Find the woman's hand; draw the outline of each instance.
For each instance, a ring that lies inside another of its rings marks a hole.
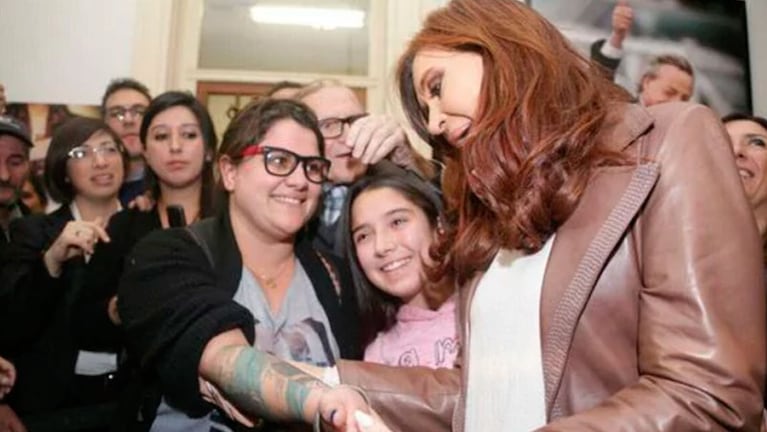
[[[24,425],[10,406],[4,404],[0,404],[0,432],[26,432],[27,430]]]
[[[0,357],[0,399],[1,399],[10,392],[15,382],[16,378],[16,371],[14,365],[9,361],[2,357]]]
[[[360,391],[348,386],[341,385],[327,390],[321,397],[319,405],[320,416],[324,426],[340,432],[389,432],[390,430],[375,412],[371,409]]]
[[[111,297],[108,303],[107,309],[107,313],[110,320],[114,325],[119,326],[121,325],[121,320],[119,316],[118,308],[117,307],[117,303],[118,299],[116,295]]]
[[[43,256],[46,267],[49,273],[53,277],[59,277],[61,273],[63,264],[68,260],[76,256],[80,256],[86,254],[92,254],[96,243],[99,241],[109,242],[110,240],[104,228],[105,224],[102,218],[98,217],[93,221],[69,221],[60,234]]]
[[[155,204],[155,200],[153,198],[152,193],[149,191],[141,195],[136,196],[133,200],[129,202],[127,207],[130,209],[137,209],[143,212],[148,212],[154,209]]]

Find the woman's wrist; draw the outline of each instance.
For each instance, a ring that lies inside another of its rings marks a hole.
[[[43,261],[46,268],[48,272],[51,277],[56,278],[60,277],[62,270],[62,266],[60,262],[53,257],[53,252],[49,248],[43,255]]]

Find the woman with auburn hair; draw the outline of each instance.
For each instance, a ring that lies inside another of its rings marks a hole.
[[[392,368],[342,361],[337,365],[341,383],[359,386],[384,422],[396,430],[658,430],[757,430],[760,424],[765,366],[765,305],[759,237],[743,193],[725,132],[710,109],[680,102],[646,108],[626,103],[626,95],[581,58],[551,24],[520,2],[456,0],[431,15],[401,58],[397,74],[404,107],[414,128],[436,146],[448,148],[452,181],[446,193],[452,225],[433,250],[440,265],[433,276],[453,278],[459,286],[463,371]],[[359,395],[350,395],[342,413],[361,406]],[[452,292],[432,292],[433,298],[444,298]]]
[[[610,430],[644,431],[755,430],[760,426],[765,365],[765,301],[758,234],[741,186],[726,135],[716,116],[705,107],[683,103],[663,104],[647,108],[627,103],[627,96],[577,53],[549,22],[520,2],[504,0],[455,0],[430,15],[403,55],[398,67],[400,91],[409,118],[421,135],[449,152],[447,199],[449,227],[432,250],[438,265],[431,276],[453,278],[458,288],[458,312],[462,350],[459,369],[403,368],[340,360],[336,366],[340,383],[361,388],[338,387],[329,391],[318,386],[294,398],[300,378],[293,374],[293,390],[284,392],[307,416],[316,413],[346,431],[360,430],[355,410],[369,410],[361,393],[392,431]],[[214,382],[226,399],[246,414],[281,406],[266,399],[269,374],[222,362]],[[451,290],[430,292],[435,302],[452,294]],[[385,430],[381,423],[361,430]]]

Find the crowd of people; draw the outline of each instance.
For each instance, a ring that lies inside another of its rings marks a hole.
[[[0,116],[0,431],[153,431],[306,430],[310,428],[345,431],[635,430],[759,430],[763,423],[767,361],[765,280],[767,233],[767,119],[746,113],[716,113],[694,102],[694,69],[684,57],[657,56],[632,94],[611,81],[634,15],[628,3],[619,2],[613,13],[613,34],[592,46],[591,61],[582,57],[552,24],[521,2],[453,0],[430,15],[401,55],[396,71],[397,88],[410,127],[431,146],[438,161],[429,161],[413,149],[404,126],[388,115],[367,113],[353,90],[338,81],[284,82],[236,112],[219,141],[208,110],[191,93],[173,90],[154,96],[134,78],[110,81],[100,104],[101,118],[71,117],[53,130],[42,179],[30,174],[31,134],[18,118]],[[0,112],[7,101],[0,85]]]

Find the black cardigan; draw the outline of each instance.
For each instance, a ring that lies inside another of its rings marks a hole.
[[[141,211],[137,209],[129,209],[119,212],[111,217],[106,229],[111,241],[98,243],[88,264],[81,296],[77,304],[74,323],[81,349],[92,351],[104,351],[119,352],[123,347],[123,336],[121,328],[113,324],[108,315],[107,310],[108,303],[117,292],[126,257],[138,241],[153,231],[163,228],[156,208],[151,211]]]
[[[204,347],[217,334],[240,327],[250,344],[254,342],[254,319],[248,310],[232,300],[241,279],[242,261],[227,214],[198,223],[211,225],[212,235],[208,245],[215,263],[212,267],[205,252],[186,229],[178,228],[153,232],[138,243],[126,263],[125,272],[119,288],[118,307],[126,335],[130,355],[137,359],[146,373],[157,378],[162,392],[170,404],[193,416],[202,416],[213,408],[199,396],[198,367]],[[295,253],[310,279],[327,317],[343,358],[360,359],[362,352],[358,335],[358,314],[349,274],[338,258],[323,254],[331,263],[343,289],[338,298],[333,282],[317,252],[306,239],[298,238]]]

